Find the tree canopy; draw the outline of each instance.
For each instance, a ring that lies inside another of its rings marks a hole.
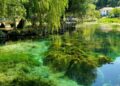
[[[66,7],[67,9],[68,0],[36,0],[32,1],[34,0],[29,0],[29,3],[30,7],[28,8],[30,16],[35,18],[36,22],[39,22],[39,26],[43,26],[43,24],[47,24],[48,27],[53,28],[58,28],[60,25],[60,20],[61,16],[64,14]],[[34,21],[33,19],[32,21]]]
[[[26,12],[24,7],[20,0],[0,0],[0,6],[1,4],[0,9],[1,9],[0,12],[0,17],[4,18],[8,17],[7,18],[19,17],[21,17],[25,16],[25,14]]]
[[[13,18],[15,19],[17,17],[23,18],[23,17],[27,20],[31,21],[32,25],[36,28],[40,28],[44,27],[52,29],[58,29],[60,27],[61,23],[61,17],[66,13],[71,13],[78,16],[82,19],[85,15],[87,11],[91,3],[93,3],[93,0],[3,0],[5,1],[0,0],[0,6],[1,4],[0,9],[1,9],[0,12],[0,18]]]
[[[97,6],[97,8],[108,7],[106,6],[113,7],[120,6],[120,0],[97,0],[96,4]]]

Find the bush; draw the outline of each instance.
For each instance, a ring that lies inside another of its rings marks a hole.
[[[112,17],[119,18],[120,16],[120,8],[115,8],[111,11],[110,16]]]

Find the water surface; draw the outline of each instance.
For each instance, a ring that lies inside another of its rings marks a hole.
[[[113,58],[113,62],[110,64],[105,64],[100,67],[99,67],[93,71],[94,72],[86,75],[90,75],[91,76],[87,76],[82,80],[88,80],[88,83],[81,83],[83,84],[82,86],[86,86],[85,84],[89,84],[88,86],[120,86],[120,49],[120,31],[119,33],[120,26],[114,25],[115,26],[105,25],[92,25],[88,26],[90,25],[81,28],[84,29],[84,30],[82,34],[83,38],[87,41],[89,42],[89,47],[86,48],[89,48],[95,54],[103,54],[111,58]],[[25,40],[26,41],[8,42],[5,45],[1,45],[0,48],[0,59],[1,57],[5,58],[9,56],[11,59],[20,58],[21,56],[21,54],[23,54],[22,56],[33,58],[39,62],[40,66],[38,68],[37,66],[33,67],[33,71],[30,72],[35,73],[35,75],[42,77],[42,79],[46,81],[50,80],[50,81],[55,83],[56,85],[57,86],[81,86],[80,84],[74,80],[64,76],[64,72],[58,72],[52,71],[52,69],[47,66],[43,65],[43,58],[45,57],[45,53],[48,52],[50,44],[49,41],[44,40],[42,41],[38,41],[40,40],[35,41]],[[14,75],[9,74],[12,76]],[[5,75],[4,72],[3,74]],[[88,71],[87,73],[89,73]],[[115,30],[112,30],[113,29]],[[12,56],[13,55],[15,56]],[[92,76],[94,77],[91,77]]]
[[[92,85],[95,86],[120,86],[120,57],[117,57],[115,61],[114,62],[110,64],[106,64],[101,67],[97,69],[97,76],[94,84]]]

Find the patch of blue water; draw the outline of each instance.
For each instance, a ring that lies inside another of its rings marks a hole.
[[[95,83],[94,82],[93,86],[120,86],[120,57],[117,57],[115,61],[111,64],[106,64],[101,67],[97,69],[97,77]]]

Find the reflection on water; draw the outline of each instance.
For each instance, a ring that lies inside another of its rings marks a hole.
[[[118,56],[112,64],[106,64],[101,67],[97,69],[97,76],[94,84],[92,85],[95,86],[120,86],[120,56],[119,58]],[[109,53],[108,51],[107,54],[109,54],[110,57],[113,57],[119,55],[120,41],[120,31],[119,33],[120,29],[120,26],[114,25],[113,26],[105,27],[106,28],[103,28],[107,30],[104,32],[108,31],[106,37],[107,38],[104,42],[107,40],[108,40],[109,44],[109,46],[108,45],[104,45],[109,47],[108,48],[109,49],[111,49]],[[101,28],[102,30],[104,29],[102,28]],[[104,34],[103,37],[105,37]],[[104,48],[104,46],[102,47]]]
[[[98,68],[97,77],[95,83],[94,82],[93,86],[120,86],[120,57],[119,57],[112,63],[114,64],[108,64],[101,66],[103,67]]]
[[[107,27],[108,26],[101,26],[97,25],[91,26],[92,25],[83,27],[82,28],[83,31],[76,31],[74,36],[72,41],[70,41],[66,34],[66,38],[68,43],[66,44],[68,47],[67,50],[63,49],[61,49],[65,51],[63,54],[63,52],[57,55],[60,55],[58,59],[57,60],[60,60],[60,57],[62,54],[64,55],[66,51],[68,54],[63,58],[69,57],[68,53],[69,54],[71,54],[72,52],[71,58],[73,57],[75,58],[76,53],[80,54],[81,55],[86,56],[86,58],[76,56],[77,59],[72,60],[69,68],[67,69],[70,71],[67,71],[70,79],[63,78],[64,74],[63,73],[58,76],[58,75],[53,72],[51,74],[51,68],[50,71],[40,68],[39,71],[40,71],[39,75],[43,76],[48,74],[46,72],[48,72],[49,76],[46,77],[49,77],[45,79],[49,79],[52,81],[56,82],[58,85],[55,86],[80,86],[77,84],[81,84],[84,86],[92,86],[90,85],[97,86],[120,86],[120,57],[117,57],[115,61],[111,64],[106,64],[101,67],[99,67],[96,69],[95,70],[96,66],[97,65],[96,60],[92,58],[88,58],[87,56],[92,56],[93,55],[97,56],[98,54],[102,54],[106,55],[110,57],[115,57],[119,55],[120,49],[119,51],[120,45],[120,33],[118,29],[120,28],[120,26],[116,26],[112,27],[111,26]],[[18,43],[21,46],[19,47],[16,42],[15,44],[17,47],[11,51],[15,50],[16,51],[17,51],[21,49],[23,46],[23,50],[26,52],[30,53],[30,55],[32,54],[33,58],[34,56],[36,60],[37,58],[43,67],[44,67],[43,63],[41,56],[43,57],[45,56],[41,54],[48,50],[48,47],[46,47],[46,43],[42,42],[41,43],[32,41],[33,42],[22,43],[22,45]],[[68,59],[66,60],[65,58],[65,61],[63,60],[62,60],[62,64],[58,65],[57,66],[63,65],[62,68],[64,67],[63,61],[66,65]],[[84,49],[83,51],[85,51],[85,55],[81,50],[81,54],[79,48]],[[74,40],[74,43],[72,44],[77,44],[80,46],[75,47],[75,45],[71,45]],[[0,38],[0,43],[4,43],[6,41],[1,41],[2,39],[1,40]],[[111,31],[112,28],[113,28],[116,30]],[[58,44],[61,44],[59,43],[61,40],[58,41]],[[84,44],[85,46],[86,47],[82,48]],[[9,48],[15,48],[10,46]],[[52,54],[55,53],[56,49]],[[70,46],[74,47],[72,48],[68,46]],[[71,40],[73,38],[71,37],[70,37]],[[47,67],[45,66],[45,68],[49,68]],[[80,27],[79,30],[81,30]],[[75,37],[76,39],[76,40],[74,39]],[[59,38],[58,36],[57,39]],[[78,34],[76,33],[78,32]],[[58,45],[57,47],[59,47]],[[7,47],[6,49],[8,49]],[[86,54],[87,51],[87,55]],[[92,55],[90,55],[91,53]],[[56,60],[54,61],[56,62]],[[94,65],[95,67],[93,67]],[[45,72],[43,72],[44,70]],[[116,29],[117,28],[117,31]],[[68,52],[69,51],[71,52]],[[38,69],[37,70],[38,72]]]
[[[110,64],[105,64],[101,67],[98,67],[96,72],[96,70],[94,70],[94,73],[97,73],[96,77],[92,78],[91,77],[92,82],[92,86],[120,86],[120,57],[116,57],[119,56],[120,56],[120,31],[119,33],[120,29],[120,26],[115,25],[111,26],[113,25],[95,25],[91,26],[87,25],[89,26],[82,27],[83,31],[83,35],[85,40],[89,41],[89,45],[88,48],[92,51],[96,53],[100,53],[108,56],[113,58],[114,60],[115,61]],[[91,86],[91,84],[90,82],[88,86]],[[87,78],[89,77],[88,75],[86,79],[90,80]],[[82,84],[85,86],[87,85],[85,85],[86,83]],[[90,27],[91,29],[88,28]]]

